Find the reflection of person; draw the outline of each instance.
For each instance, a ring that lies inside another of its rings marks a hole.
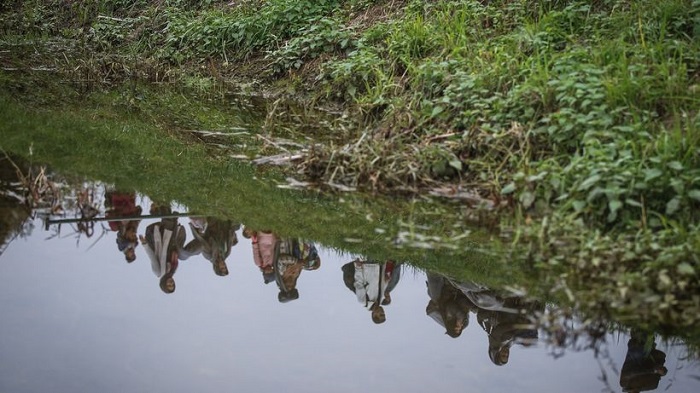
[[[194,238],[185,246],[180,255],[180,259],[184,260],[193,255],[197,255],[201,253],[207,260],[211,262],[215,273],[219,276],[224,276],[228,275],[228,269],[226,263],[226,258],[230,255],[231,247],[235,246],[238,242],[236,232],[241,226],[228,220],[222,220],[211,217],[206,218],[191,218],[190,227]]]
[[[464,293],[447,278],[441,275],[427,273],[427,279],[428,295],[430,296],[430,300],[426,308],[426,314],[436,321],[446,329],[446,334],[454,338],[459,337],[464,329],[468,326],[469,320],[469,311],[476,309],[472,302],[466,297]]]
[[[458,337],[468,325],[469,319],[469,311],[475,313],[479,324],[488,335],[489,347],[488,351],[489,357],[495,365],[503,365],[508,363],[511,345],[518,344],[528,346],[534,343],[538,337],[537,330],[531,325],[530,314],[543,311],[543,306],[537,301],[527,301],[520,297],[514,296],[505,296],[480,284],[469,281],[462,281],[458,282],[437,274],[427,273],[427,279],[428,293],[431,298],[426,309],[427,315],[446,328],[446,333],[452,337]]]
[[[144,245],[144,248],[151,261],[152,270],[156,276],[160,278],[160,287],[163,292],[167,293],[171,293],[175,291],[175,282],[173,277],[178,267],[179,258],[179,254],[183,247],[186,235],[183,226],[177,223],[177,218],[162,218],[159,222],[151,224],[146,228],[145,236],[140,236],[141,243]],[[171,214],[169,207],[161,206],[157,206],[154,204],[149,212],[153,215],[166,215]]]
[[[528,346],[533,344],[538,336],[537,330],[532,327],[529,315],[543,309],[539,302],[528,302],[519,297],[507,297],[502,299],[502,309],[491,309],[477,308],[477,321],[488,335],[489,345],[488,353],[491,360],[496,366],[505,365],[509,359],[510,349],[513,344],[518,344]]]
[[[296,239],[278,239],[275,246],[274,261],[274,269],[275,279],[280,291],[278,295],[278,300],[283,303],[294,300],[299,298],[299,293],[296,287],[298,278],[303,270],[315,270],[320,267],[321,261],[314,244],[300,241]]]
[[[243,236],[251,240],[254,263],[259,268],[262,273],[264,283],[267,284],[275,280],[274,271],[274,263],[275,247],[277,243],[277,236],[270,231],[254,231],[247,227],[243,231]]]
[[[356,294],[358,301],[371,311],[372,321],[377,324],[382,323],[386,321],[386,315],[383,307],[391,303],[391,292],[395,287],[400,279],[401,265],[392,261],[388,261],[384,263],[380,263],[355,259],[357,260],[344,265],[342,269],[346,286]]]
[[[650,337],[645,334],[633,331],[628,342],[628,350],[620,375],[620,384],[624,392],[634,392],[649,391],[657,389],[661,377],[667,374],[667,370],[664,366],[666,356],[664,352],[658,350],[652,336]]]
[[[116,242],[119,250],[123,253],[127,262],[130,263],[136,259],[135,248],[138,244],[137,231],[140,221],[136,219],[119,220],[118,218],[140,216],[142,212],[141,206],[137,206],[135,193],[124,193],[116,191],[108,191],[105,196],[106,218],[116,218],[108,222],[109,226],[111,230],[117,232],[117,238]]]

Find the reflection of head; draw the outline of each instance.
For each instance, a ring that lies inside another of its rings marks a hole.
[[[251,238],[255,231],[254,231],[248,227],[244,227],[242,231],[242,234],[244,238],[249,239]]]
[[[376,304],[372,306],[371,311],[372,321],[376,324],[380,324],[385,322],[386,321],[386,317],[384,309],[380,306],[375,303]]]
[[[125,258],[127,262],[128,263],[129,263],[133,262],[136,258],[135,249],[132,247],[128,247],[124,252]]]
[[[446,330],[446,334],[453,338],[459,337],[464,329],[464,328],[468,326],[469,319],[469,314],[462,311],[457,304],[451,302],[444,306],[443,317]]]
[[[281,303],[285,303],[299,298],[299,293],[297,289],[293,289],[288,291],[280,290],[280,291],[278,295],[278,301]]]
[[[498,366],[504,365],[508,363],[509,357],[509,352],[510,348],[508,344],[504,344],[503,346],[497,347],[489,347],[489,357],[494,364]]]
[[[160,287],[163,292],[167,294],[173,293],[176,290],[174,278],[169,274],[167,274],[160,278]]]

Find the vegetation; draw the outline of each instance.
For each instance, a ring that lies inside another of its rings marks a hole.
[[[100,1],[37,0],[6,2],[2,9],[0,48],[14,54],[0,65],[9,70],[39,63],[71,80],[113,82],[138,79],[157,82],[216,81],[250,91],[262,88],[322,107],[340,107],[354,123],[312,135],[324,143],[311,148],[297,168],[310,180],[384,192],[423,192],[446,184],[457,192],[470,192],[491,209],[513,245],[527,250],[523,263],[530,264],[563,294],[575,292],[577,300],[591,307],[638,310],[673,324],[689,326],[697,321],[700,304],[700,145],[700,0],[481,0],[222,1],[208,0],[130,0]],[[7,70],[0,74],[0,82],[21,97],[32,96],[27,84]]]

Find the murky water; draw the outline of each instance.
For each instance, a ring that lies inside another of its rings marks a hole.
[[[595,340],[586,336],[558,348],[549,340],[553,335],[530,324],[533,315],[555,312],[558,306],[485,287],[475,282],[453,280],[435,273],[420,271],[399,260],[374,261],[317,244],[311,239],[284,239],[273,232],[220,218],[187,215],[187,207],[153,202],[146,196],[92,187],[97,193],[72,193],[73,205],[60,216],[45,208],[11,231],[0,251],[0,392],[169,392],[212,391],[268,392],[279,391],[312,392],[424,392],[428,391],[525,392],[661,391],[694,392],[700,388],[700,365],[679,340],[663,340],[652,333],[630,332],[623,327],[611,328]],[[14,222],[23,222],[22,209],[8,198],[3,209],[20,214]],[[92,217],[93,221],[71,222],[82,205],[82,215]]]

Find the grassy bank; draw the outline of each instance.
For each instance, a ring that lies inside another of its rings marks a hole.
[[[2,25],[3,68],[10,69],[38,63],[74,80],[93,83],[135,80],[202,85],[232,82],[249,92],[263,89],[321,106],[341,108],[354,122],[353,127],[329,128],[313,137],[325,141],[307,153],[298,167],[308,179],[385,192],[426,190],[441,185],[478,194],[480,199],[498,207],[492,212],[513,243],[529,251],[520,263],[533,267],[564,296],[575,292],[575,300],[589,306],[642,311],[657,321],[688,326],[696,322],[700,303],[700,214],[700,3],[696,0],[607,0],[585,1],[532,0],[452,1],[297,1],[129,0],[100,2],[49,0],[4,3]],[[3,83],[21,97],[32,91],[6,70]],[[52,43],[45,56],[30,49],[42,42]]]
[[[180,92],[169,89],[150,90],[143,87],[141,91],[148,98],[143,106],[132,103],[129,95],[117,90],[91,92],[78,101],[51,108],[27,110],[18,105],[9,97],[0,92],[0,158],[5,159],[3,152],[11,152],[36,166],[41,163],[51,163],[50,170],[79,179],[99,180],[122,190],[135,190],[156,201],[175,201],[200,214],[230,219],[254,228],[272,228],[281,236],[311,239],[341,252],[361,254],[369,258],[409,261],[417,267],[436,268],[455,276],[470,277],[498,287],[515,282],[525,286],[528,281],[522,270],[513,268],[506,257],[508,251],[495,244],[488,245],[494,235],[470,226],[462,215],[445,215],[445,207],[426,201],[400,201],[349,194],[339,203],[336,198],[311,190],[290,190],[277,187],[286,183],[280,174],[266,170],[264,174],[247,164],[216,152],[199,140],[184,137],[172,127],[172,114],[193,119],[205,112],[208,116],[202,126],[213,125],[221,118],[227,118],[230,126],[241,111],[232,109],[228,100],[220,104],[188,101],[187,107]],[[432,222],[435,217],[444,217],[439,226]]]

